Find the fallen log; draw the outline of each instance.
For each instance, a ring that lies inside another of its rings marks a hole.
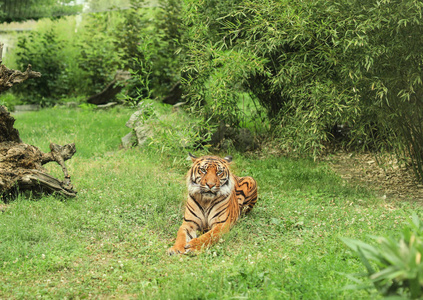
[[[100,92],[96,94],[91,96],[87,99],[87,103],[98,105],[103,105],[111,102],[118,93],[123,89],[127,81],[132,77],[128,71],[118,70],[116,74],[114,79]]]

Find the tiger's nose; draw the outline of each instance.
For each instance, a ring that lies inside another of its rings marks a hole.
[[[209,188],[210,189],[214,187],[215,185],[215,183],[213,182],[207,182],[206,184]]]

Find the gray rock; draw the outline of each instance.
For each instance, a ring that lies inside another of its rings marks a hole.
[[[122,138],[122,143],[123,147],[127,147],[131,146],[142,145],[151,137],[155,134],[152,127],[153,125],[147,122],[148,117],[144,117],[144,115],[149,106],[140,106],[140,109],[132,114],[130,118],[126,123],[126,127],[133,129],[131,133]]]
[[[67,102],[66,101],[65,106],[69,108],[74,108],[78,107],[78,102],[71,101],[73,102]]]
[[[126,127],[133,129],[140,123],[140,118],[142,117],[143,111],[144,110],[139,110],[137,111],[131,115],[130,119],[125,123]]]
[[[133,146],[136,138],[133,131],[132,131],[126,135],[125,136],[121,138],[122,146],[124,148],[129,148]]]
[[[14,110],[15,108],[15,112],[33,111],[39,111],[40,109],[40,105],[36,104],[30,104],[26,105],[15,105]]]
[[[153,130],[148,125],[144,124],[144,125],[136,127],[134,130],[136,135],[137,141],[137,145],[140,146],[144,144],[148,139],[149,138],[153,136]]]

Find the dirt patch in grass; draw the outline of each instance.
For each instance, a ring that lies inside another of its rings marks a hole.
[[[339,174],[345,180],[358,183],[363,183],[375,189],[381,197],[391,201],[398,201],[409,200],[423,205],[423,184],[417,182],[412,169],[400,165],[396,159],[391,156],[379,157],[376,158],[373,154],[367,153],[360,153],[339,152],[326,156],[323,160],[327,162],[335,172]]]

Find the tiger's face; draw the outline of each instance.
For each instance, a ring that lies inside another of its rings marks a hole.
[[[192,197],[199,198],[203,200],[210,200],[222,196],[226,196],[230,194],[234,185],[233,180],[230,173],[229,166],[231,159],[230,157],[221,158],[216,156],[205,156],[197,158],[190,154],[191,157],[194,163],[188,174],[187,182],[189,193]]]

